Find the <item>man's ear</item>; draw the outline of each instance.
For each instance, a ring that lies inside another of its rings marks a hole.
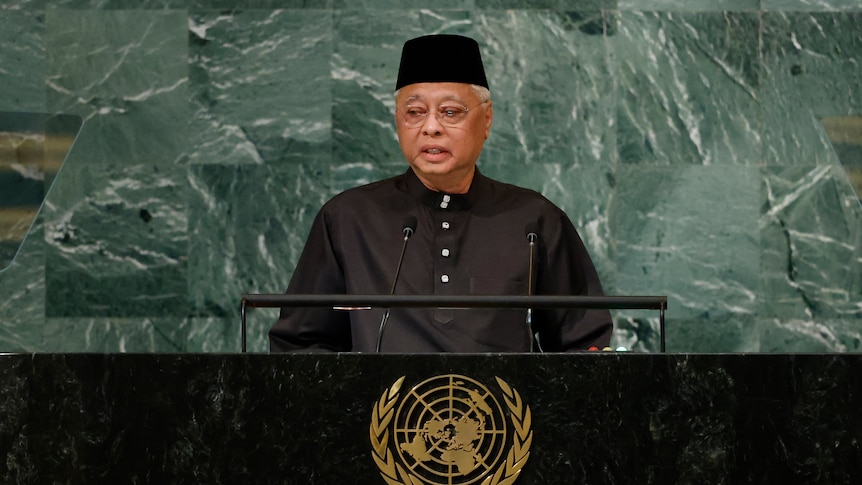
[[[493,119],[493,102],[488,100],[488,105],[485,111],[486,122],[485,129],[485,134],[484,138],[488,140]]]

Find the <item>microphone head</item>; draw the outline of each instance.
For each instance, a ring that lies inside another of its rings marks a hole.
[[[414,215],[410,215],[405,218],[402,231],[405,237],[410,237],[415,231],[417,224],[417,219]]]
[[[527,238],[530,242],[534,242],[537,238],[538,227],[536,222],[529,222],[525,228],[525,233]]]

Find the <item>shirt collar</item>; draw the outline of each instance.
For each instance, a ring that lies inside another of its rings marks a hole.
[[[468,210],[472,208],[478,200],[486,181],[485,177],[481,175],[477,166],[468,192],[464,194],[450,194],[443,192],[439,192],[428,189],[415,174],[412,168],[408,168],[402,178],[406,186],[406,191],[423,204],[433,209],[440,210]]]

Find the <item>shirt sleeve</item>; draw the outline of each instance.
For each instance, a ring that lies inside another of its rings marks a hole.
[[[351,351],[351,330],[348,312],[322,307],[307,308],[303,307],[289,307],[281,309],[279,318],[269,332],[270,352],[311,351]],[[345,294],[345,281],[341,262],[333,243],[329,218],[324,207],[316,216],[309,235],[286,292],[288,294]]]
[[[604,296],[604,294],[597,272],[588,252],[576,230],[566,215],[560,211],[556,215],[547,218],[544,225],[544,250],[540,252],[539,273],[537,277],[536,294],[553,295]],[[586,350],[593,346],[601,348],[609,346],[613,328],[610,311],[602,309],[555,309],[536,311],[534,324],[537,328],[542,349],[546,352],[569,352]]]

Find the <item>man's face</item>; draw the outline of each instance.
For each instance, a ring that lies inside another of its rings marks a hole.
[[[491,101],[482,103],[472,86],[462,83],[419,83],[404,86],[398,94],[396,101],[396,125],[400,146],[407,160],[420,180],[431,189],[450,192],[466,191],[473,176],[475,164],[481,152],[485,140],[489,134],[493,115]],[[458,119],[459,111],[467,108],[467,114]],[[408,111],[414,113],[413,122],[409,121]],[[422,118],[414,114],[424,112],[428,114]]]

